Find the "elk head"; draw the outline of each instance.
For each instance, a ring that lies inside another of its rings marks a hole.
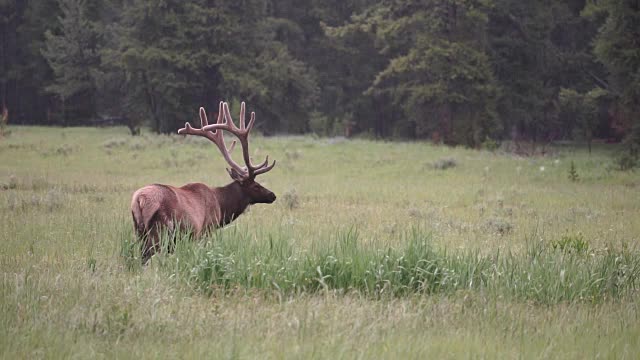
[[[256,176],[270,171],[275,165],[275,159],[270,166],[268,156],[264,162],[257,165],[253,165],[250,158],[248,139],[249,133],[255,122],[255,113],[251,111],[251,116],[248,124],[245,124],[245,103],[241,102],[240,117],[240,127],[236,126],[230,114],[227,102],[219,102],[218,118],[216,124],[209,124],[205,109],[201,106],[199,112],[201,127],[200,129],[193,128],[189,123],[185,123],[185,127],[178,130],[178,134],[193,135],[203,136],[213,142],[218,148],[226,161],[230,167],[226,169],[230,176],[237,184],[248,199],[250,204],[261,203],[273,203],[276,199],[276,195],[272,192],[255,181]],[[230,155],[236,144],[236,140],[233,140],[229,148],[226,145],[223,131],[227,131],[236,136],[241,145],[245,167],[241,166],[234,161]]]

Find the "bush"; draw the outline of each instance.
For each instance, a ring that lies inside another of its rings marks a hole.
[[[501,218],[493,218],[488,220],[485,224],[486,228],[491,231],[501,235],[505,235],[511,232],[513,228],[512,224],[506,220]]]
[[[571,161],[568,176],[569,180],[573,181],[571,182],[575,182],[579,181],[579,176],[576,169],[575,165],[573,161]]]
[[[310,114],[309,123],[310,131],[319,136],[329,136],[332,128],[332,122],[327,116],[320,112],[315,111]]]
[[[16,176],[12,174],[9,178],[8,181],[0,183],[0,189],[7,190],[12,189],[16,189],[18,186],[18,182]]]
[[[290,189],[284,193],[282,197],[284,204],[287,209],[292,210],[299,207],[300,203],[299,198],[295,189]]]
[[[621,171],[626,171],[631,170],[637,166],[637,162],[636,158],[632,155],[628,153],[625,152],[617,157],[615,161],[617,168]]]
[[[481,147],[486,150],[493,152],[494,152],[500,147],[500,143],[497,141],[487,136],[485,140],[482,142]]]
[[[455,167],[457,166],[457,162],[454,158],[450,157],[445,157],[447,158],[443,158],[439,159],[431,164],[431,168],[439,170],[444,170]]]

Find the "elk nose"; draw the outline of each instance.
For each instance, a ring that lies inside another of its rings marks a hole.
[[[271,193],[269,199],[269,203],[273,203],[276,199],[276,195],[273,193]]]

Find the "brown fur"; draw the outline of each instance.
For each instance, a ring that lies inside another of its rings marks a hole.
[[[213,228],[221,227],[231,222],[243,213],[249,205],[257,203],[270,203],[275,201],[276,195],[253,180],[236,181],[222,187],[213,188],[201,183],[192,183],[179,187],[157,184],[146,186],[136,191],[132,196],[131,209],[135,231],[138,237],[143,240],[143,258],[145,262],[157,251],[159,244],[159,232],[164,228],[168,230],[189,230],[196,237]],[[180,224],[180,229],[175,229],[176,224]]]

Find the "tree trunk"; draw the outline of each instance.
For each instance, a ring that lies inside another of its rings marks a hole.
[[[452,108],[451,104],[447,102],[441,107],[440,126],[440,131],[443,142],[448,145],[453,145],[454,140],[452,134],[453,136],[453,119]]]
[[[61,102],[61,106],[62,118],[63,126],[66,126],[67,124],[67,118],[66,105],[66,101],[64,97],[63,97]]]
[[[154,131],[157,133],[161,133],[161,120],[157,110],[157,102],[155,101],[155,97],[152,90],[148,80],[147,74],[143,70],[142,75],[142,79],[145,92],[147,100],[147,107],[149,108],[153,122]]]

